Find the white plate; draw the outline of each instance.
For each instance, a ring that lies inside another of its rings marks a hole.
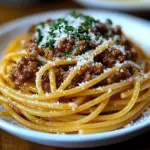
[[[146,11],[150,10],[150,0],[74,0],[77,2],[80,4],[81,4],[88,7],[104,8],[115,9],[129,11]]]
[[[0,119],[0,128],[12,134],[24,139],[42,144],[54,146],[65,147],[92,147],[106,145],[119,142],[130,138],[142,133],[148,129],[150,125],[150,116],[143,121],[141,121],[132,126],[114,131],[105,133],[101,133],[85,135],[64,135],[44,133],[36,131],[30,130],[26,128],[16,125],[12,123],[13,120]],[[82,10],[81,12],[85,13],[85,14],[93,16],[102,20],[103,22],[107,17],[113,20],[114,24],[120,24],[123,28],[124,31],[129,37],[134,38],[135,41],[141,44],[145,51],[150,54],[150,41],[149,43],[150,35],[150,23],[144,20],[140,19],[130,16],[122,14],[111,12],[100,11],[90,10]],[[57,18],[65,15],[71,11],[67,10],[62,10],[64,11],[46,12],[48,13],[38,14],[27,17],[14,21],[2,26],[0,29],[0,57],[2,55],[9,42],[19,35],[27,31],[27,30],[31,24],[39,22],[49,18]]]

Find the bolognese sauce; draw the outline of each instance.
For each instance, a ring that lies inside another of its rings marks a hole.
[[[53,60],[57,58],[63,58],[77,56],[84,54],[89,51],[94,51],[98,45],[102,44],[106,39],[111,39],[115,40],[116,44],[115,46],[109,48],[94,58],[94,65],[91,64],[82,66],[73,80],[71,85],[67,86],[70,88],[77,86],[77,83],[85,82],[90,80],[104,72],[104,70],[108,68],[112,68],[117,62],[122,63],[127,60],[136,61],[136,57],[137,55],[132,43],[128,40],[122,31],[121,26],[114,26],[111,20],[108,19],[105,23],[93,18],[79,13],[74,12],[65,18],[60,18],[56,20],[49,20],[36,25],[33,25],[30,29],[28,33],[30,35],[30,39],[25,46],[27,46],[31,53],[27,56],[23,56],[18,63],[12,70],[10,77],[18,87],[25,82],[31,80],[29,81],[35,82],[36,73],[43,64],[45,63],[38,59],[38,55],[46,60]],[[103,81],[100,85],[107,84],[111,84],[126,79],[130,77],[134,74],[134,69],[132,65],[128,64],[107,79],[107,81]],[[56,68],[55,70],[57,82],[57,88],[64,81],[67,76],[67,73],[72,66],[65,67],[61,66]],[[49,78],[47,74],[44,74],[42,81],[42,86],[45,91],[49,91]]]

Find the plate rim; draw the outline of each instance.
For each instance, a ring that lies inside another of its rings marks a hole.
[[[84,141],[85,142],[99,140],[106,140],[131,133],[135,132],[142,129],[150,126],[150,120],[143,121],[143,122],[127,128],[123,128],[113,131],[101,133],[90,134],[84,135],[76,134],[72,135],[70,134],[62,135],[58,134],[46,133],[38,131],[31,130],[26,128],[17,126],[13,124],[3,120],[4,119],[0,118],[0,129],[2,129],[8,132],[13,133],[27,137],[33,137],[35,138],[39,136],[39,139],[44,140],[50,140],[58,142],[80,142]],[[62,10],[50,11],[42,13],[39,13],[20,18],[2,25],[0,28],[0,36],[1,36],[9,31],[10,31],[13,29],[13,25],[19,22],[21,23],[26,21],[27,19],[31,19],[38,16],[42,16],[46,14],[54,13],[58,12],[62,12],[62,11],[67,13],[68,12],[72,10],[70,9],[64,9]],[[115,14],[116,15],[130,17],[130,18],[136,20],[134,21],[145,23],[142,25],[149,26],[149,30],[150,28],[150,22],[140,18],[129,15],[122,13],[113,12],[109,11],[99,11],[91,9],[75,9],[80,11],[82,11],[81,12],[85,10],[89,11],[93,11],[97,13],[99,12]]]
[[[93,4],[90,0],[73,0],[80,4],[87,6],[91,6],[99,8],[97,7],[103,7],[112,9],[116,9],[114,8],[121,10],[135,11],[138,10],[146,11],[149,10],[150,6],[150,3],[146,2],[148,3],[141,3],[140,5],[135,2],[132,2],[132,4],[130,3],[126,3],[114,1],[106,1],[102,0],[104,1],[98,0],[100,1],[96,0],[95,1]]]

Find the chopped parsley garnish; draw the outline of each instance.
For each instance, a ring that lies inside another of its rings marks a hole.
[[[54,50],[55,50],[54,46],[55,40],[53,39],[49,39],[46,44],[45,46],[46,48],[49,47],[53,49]]]
[[[108,19],[107,18],[106,23],[112,25],[113,24],[112,20]]]
[[[78,34],[77,36],[80,42],[81,40],[90,41],[91,38],[90,37],[88,34]]]
[[[59,25],[63,23],[67,25],[68,22],[66,22],[68,21],[63,18],[59,18],[57,21],[56,25]]]
[[[85,32],[86,28],[85,26],[79,26],[78,28],[78,32],[81,33]]]
[[[46,23],[42,22],[40,24],[44,29],[45,24]]]
[[[35,43],[39,44],[43,38],[42,34],[40,29],[37,29],[37,33],[38,37],[36,37],[35,42]]]
[[[67,33],[71,33],[75,30],[74,27],[70,26],[66,26],[65,29],[66,34]]]
[[[72,56],[72,50],[71,52],[61,53],[61,56]]]
[[[44,61],[40,61],[39,64],[41,66],[45,65],[46,63]]]
[[[72,16],[75,18],[81,17],[82,14],[77,12],[78,11],[74,11],[71,13],[71,17]]]

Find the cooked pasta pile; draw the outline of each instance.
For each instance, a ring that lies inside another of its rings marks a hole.
[[[20,124],[31,129],[45,132],[56,133],[75,133],[84,134],[104,132],[115,130],[121,128],[140,117],[142,113],[150,104],[150,75],[149,71],[150,65],[148,58],[141,50],[141,49],[128,39],[126,37],[119,26],[114,27],[112,21],[108,19],[105,24],[89,16],[74,12],[65,18],[60,18],[55,21],[51,20],[46,21],[31,27],[27,34],[20,37],[12,42],[7,49],[7,53],[3,59],[0,66],[0,104],[5,108],[5,112],[0,112],[0,116],[10,116]]]

